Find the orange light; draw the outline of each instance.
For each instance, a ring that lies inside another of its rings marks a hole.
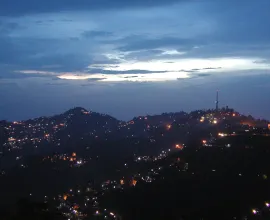
[[[237,115],[234,113],[231,115],[234,117]]]
[[[202,140],[202,143],[205,144],[208,142],[206,140]]]
[[[79,208],[79,206],[78,205],[74,205],[73,209],[75,209],[75,210]]]
[[[167,126],[168,131],[171,127],[171,125],[167,125]]]
[[[72,154],[73,157],[76,157],[76,153],[74,151]]]
[[[9,142],[16,141],[16,139],[11,137],[12,138],[8,138],[8,140]]]
[[[68,195],[67,197],[67,195],[63,195],[63,199],[66,200],[67,200]]]
[[[133,179],[131,183],[133,186],[136,186],[137,180],[135,180]]]
[[[270,130],[270,122],[268,125],[268,129]]]
[[[122,178],[120,181],[121,186],[122,185],[124,185],[124,180]]]
[[[177,144],[175,146],[176,149],[181,149],[182,151],[183,148],[183,146],[178,144]]]

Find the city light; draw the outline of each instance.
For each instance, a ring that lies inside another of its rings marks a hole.
[[[133,179],[131,183],[131,185],[136,186],[137,182],[137,181]]]
[[[67,200],[67,195],[64,195],[63,198],[65,200]]]
[[[225,137],[223,136],[227,136],[227,134],[223,133],[218,133],[218,136]]]
[[[257,214],[257,210],[255,209],[253,209],[252,212],[253,214]]]
[[[155,152],[134,150],[131,157],[122,158],[121,152],[116,152],[120,157],[113,158],[114,155],[109,155],[111,159],[119,160],[120,165],[110,177],[102,176],[103,180],[99,182],[94,178],[86,184],[78,185],[66,185],[67,192],[60,191],[52,197],[45,191],[48,196],[40,195],[47,204],[53,199],[58,209],[70,219],[78,219],[91,218],[118,219],[118,211],[116,216],[108,206],[106,211],[102,205],[102,196],[108,192],[126,191],[133,187],[135,191],[139,190],[147,183],[151,187],[150,183],[164,178],[169,169],[175,169],[178,175],[194,175],[197,179],[203,176],[199,168],[195,170],[196,166],[205,166],[214,178],[218,178],[221,171],[217,165],[218,159],[214,158],[213,166],[206,166],[202,163],[194,164],[185,157],[191,151],[194,158],[202,156],[208,152],[211,157],[213,152],[232,152],[237,145],[233,139],[226,137],[246,135],[251,137],[256,136],[270,136],[270,123],[260,119],[258,127],[252,118],[247,123],[242,121],[248,120],[244,115],[220,109],[216,110],[202,111],[184,114],[187,120],[178,120],[178,114],[172,114],[153,120],[152,116],[136,118],[132,121],[126,122],[117,122],[115,129],[110,126],[110,120],[97,122],[97,126],[79,134],[74,134],[68,129],[73,113],[63,119],[53,120],[46,118],[29,123],[10,123],[6,128],[8,135],[5,140],[5,146],[7,150],[19,149],[18,154],[13,158],[20,169],[31,167],[24,159],[25,155],[21,154],[24,144],[32,143],[33,147],[51,143],[52,146],[64,146],[67,136],[75,140],[83,140],[82,145],[88,149],[95,148],[95,143],[90,141],[98,136],[101,141],[110,141],[109,132],[115,133],[125,140],[122,144],[138,145],[139,149],[147,143],[155,148]],[[41,159],[44,164],[50,163],[57,171],[56,176],[61,170],[68,171],[70,175],[74,173],[85,175],[79,170],[88,163],[94,167],[102,166],[110,151],[106,152],[104,158],[103,150],[86,154],[73,152],[68,150],[64,152],[44,155]],[[255,177],[250,177],[240,168],[236,165],[234,171],[236,175],[228,178],[247,179],[257,178],[265,182],[268,178],[268,169],[257,170]],[[266,198],[258,203],[247,210],[250,216],[254,214],[253,218],[257,218],[270,210],[270,201]],[[250,142],[242,148],[243,152],[240,157],[245,156],[245,151],[251,152],[254,147]],[[197,144],[196,148],[190,149],[188,138],[194,138]],[[85,111],[80,113],[83,118],[94,117],[94,113]],[[91,211],[91,216],[84,210],[85,206]],[[148,142],[141,141],[141,132]],[[255,126],[247,130],[248,123]],[[127,138],[132,138],[131,142],[126,142]],[[87,119],[81,123],[90,123]],[[77,148],[77,143],[70,143]],[[171,133],[170,129],[174,128],[175,132]],[[0,171],[1,179],[4,172]],[[29,191],[26,195],[33,196]],[[161,136],[165,135],[160,143]],[[187,160],[190,164],[190,170],[188,166]],[[35,197],[39,195],[34,191]],[[97,132],[102,129],[102,133]],[[4,156],[1,151],[0,156]],[[72,175],[70,179],[76,177]]]

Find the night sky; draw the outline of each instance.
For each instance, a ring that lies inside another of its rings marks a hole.
[[[0,119],[18,120],[59,113],[76,106],[103,113],[107,113],[120,119],[126,120],[138,115],[157,114],[164,112],[185,111],[214,107],[216,89],[220,90],[220,105],[232,107],[241,112],[270,119],[270,0],[264,0],[204,0],[51,0],[0,0]]]

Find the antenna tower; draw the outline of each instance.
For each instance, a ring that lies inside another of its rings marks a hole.
[[[217,112],[219,108],[218,103],[219,105],[219,91],[217,89],[216,98],[216,102],[215,100],[216,106],[216,110]]]

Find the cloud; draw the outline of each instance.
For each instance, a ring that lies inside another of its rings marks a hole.
[[[94,31],[86,31],[82,33],[82,36],[87,38],[102,37],[108,37],[113,36],[113,33],[108,31],[98,31],[92,30]]]
[[[172,63],[168,62],[165,60],[140,61],[131,62],[131,61],[120,63],[116,65],[112,65],[108,64],[104,65],[90,65],[88,69],[101,67],[102,69],[110,71],[128,71],[135,70],[140,69],[138,70],[155,71],[166,71],[164,72],[173,71],[180,71],[184,69],[186,71],[202,71],[206,72],[211,71],[221,72],[228,71],[247,70],[256,69],[270,69],[270,63],[266,63],[254,62],[260,60],[255,58],[245,58],[223,57],[225,58],[201,59],[195,59],[191,58],[187,59],[177,59]],[[198,68],[194,69],[194,67],[195,66]]]
[[[48,0],[45,2],[41,0],[24,0],[23,2],[20,0],[2,0],[1,3],[0,13],[2,16],[13,15],[15,16],[20,15],[40,13],[53,12],[63,11],[78,10],[90,10],[88,11],[97,10],[120,9],[131,7],[147,7],[165,5],[182,1],[180,0],[158,0],[152,1],[138,0],[134,1],[116,0],[113,1],[109,0],[81,0],[78,2],[71,0]]]
[[[3,36],[8,34],[13,31],[13,30],[22,28],[18,23],[12,22],[1,22],[1,19],[0,21],[0,37],[1,35]]]
[[[191,1],[152,1],[152,3],[144,3],[140,0],[132,2],[114,1],[115,6],[122,4],[118,9],[105,1],[93,1],[91,10],[88,1],[82,1],[78,4],[68,0],[61,4],[62,0],[52,2],[46,6],[38,1],[25,0],[23,7],[17,8],[5,3],[6,13],[10,10],[10,14],[0,18],[0,28],[5,34],[0,35],[0,59],[1,77],[27,77],[38,76],[55,77],[69,73],[75,78],[82,78],[86,76],[76,76],[77,73],[90,74],[105,74],[104,80],[119,73],[121,81],[125,74],[163,74],[162,79],[166,79],[166,73],[175,73],[179,74],[183,72],[189,76],[199,74],[232,72],[236,74],[241,71],[268,69],[269,65],[270,49],[269,24],[270,16],[266,9],[269,4],[266,0],[260,0],[255,3],[249,2],[245,5],[238,3],[233,8],[231,1],[209,1],[205,2]],[[40,73],[32,74],[11,74],[13,71],[34,70]],[[57,73],[55,76],[40,74],[41,71]],[[258,16],[248,16],[249,12],[254,12]],[[103,5],[104,14],[99,11]],[[33,3],[31,7],[26,7],[28,3]],[[26,16],[15,17],[22,13]],[[161,3],[166,5],[160,7]]]
[[[55,83],[47,82],[49,83],[45,83],[45,85],[52,86],[66,86],[69,84],[65,83]]]
[[[211,76],[211,74],[205,73],[201,73],[196,75],[199,77],[202,77]]]
[[[175,80],[178,78],[188,78],[188,75],[184,72],[168,72],[164,73],[166,74],[153,72],[154,73],[148,74],[106,74],[108,75],[102,74],[84,74],[80,75],[76,74],[66,74],[58,76],[60,79],[77,80],[85,80],[85,79],[103,82],[121,82],[125,81],[142,82],[153,82],[168,81]]]
[[[195,41],[191,39],[187,39],[172,37],[160,37],[156,39],[144,38],[137,38],[135,35],[133,40],[131,37],[120,40],[125,43],[124,44],[124,45],[117,48],[118,50],[126,52],[129,51],[134,51],[147,50],[163,48],[175,48],[175,47],[183,49],[183,50],[192,48],[195,44],[199,44],[200,40]],[[127,43],[124,42],[127,41]]]

